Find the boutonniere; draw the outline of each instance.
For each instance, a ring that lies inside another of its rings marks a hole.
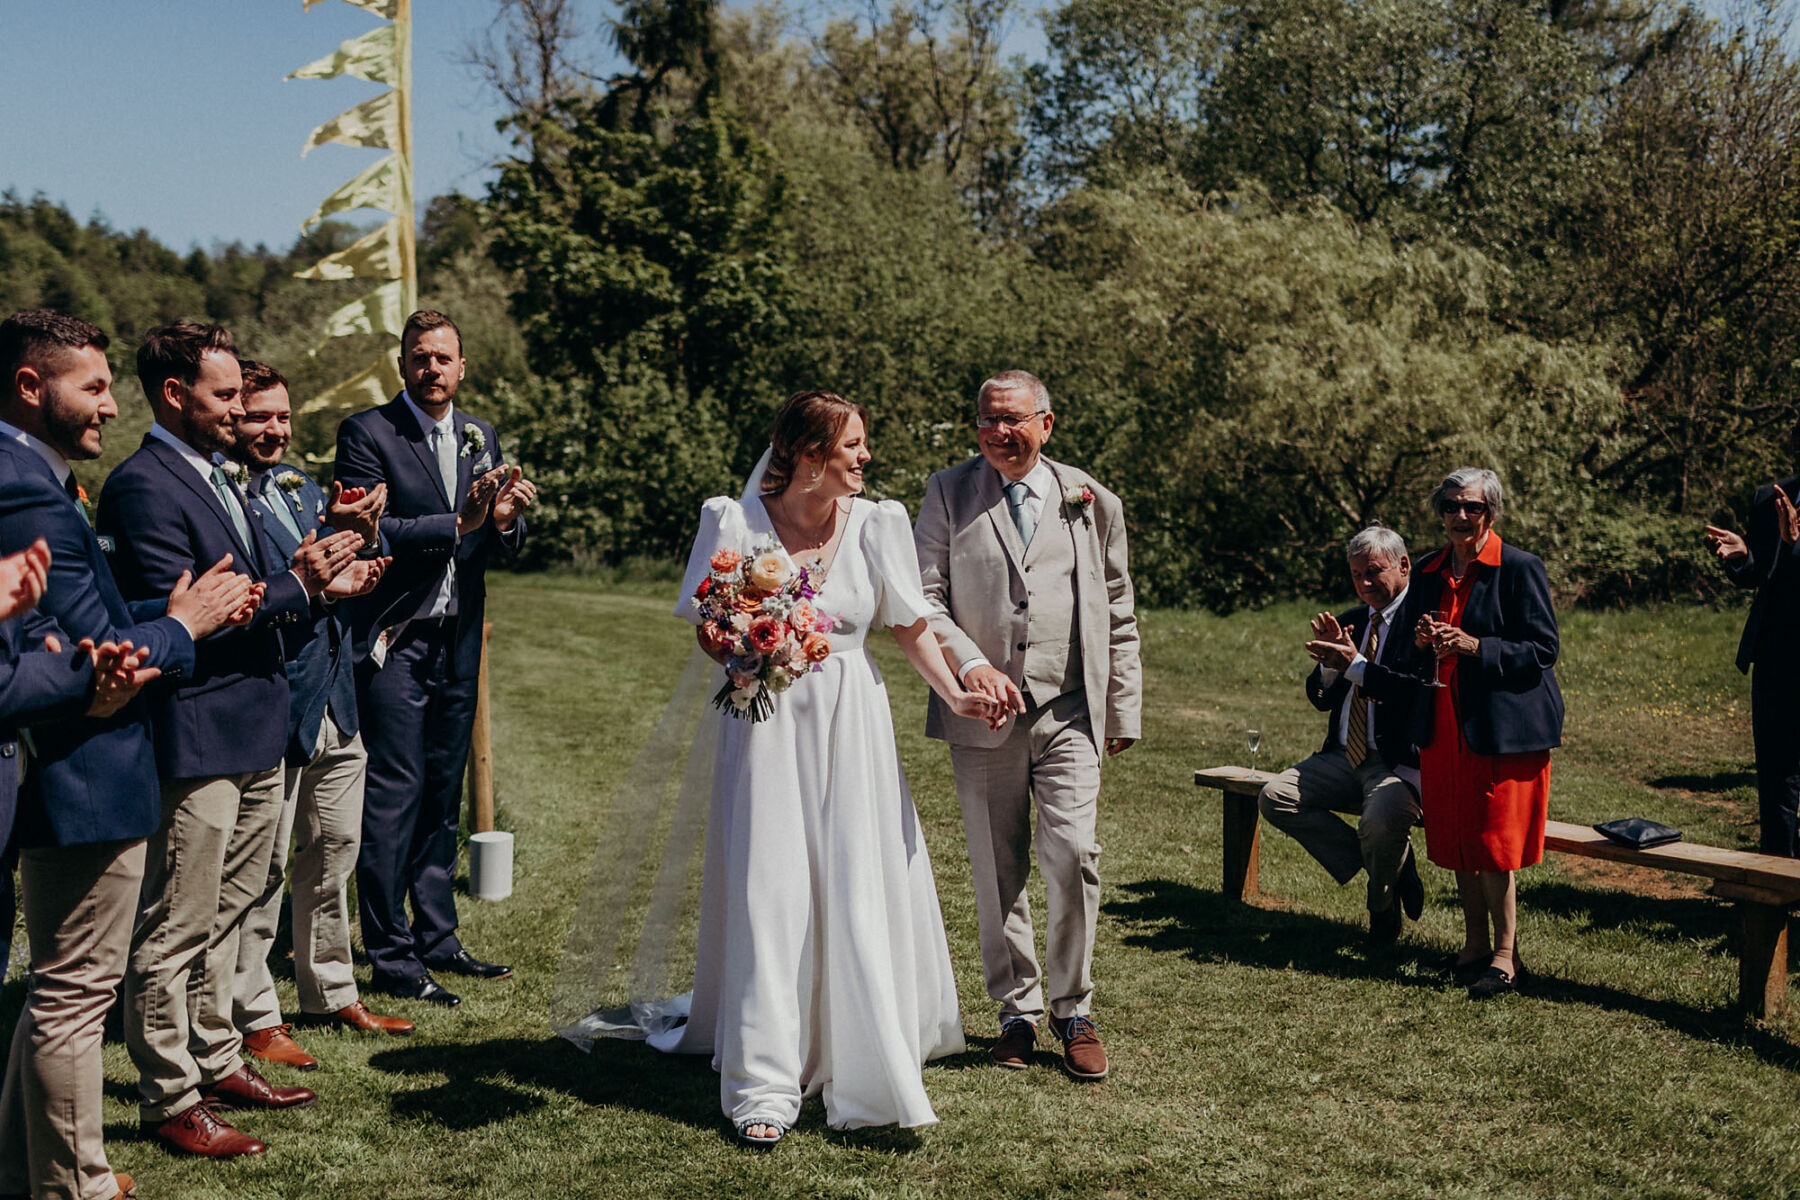
[[[241,489],[247,486],[249,479],[249,473],[247,468],[244,464],[231,460],[226,460],[220,464],[220,469],[227,479]]]
[[[291,495],[297,495],[304,486],[305,478],[300,472],[290,471],[277,476],[277,483],[280,488]]]
[[[84,515],[91,517],[92,509],[89,496],[84,487],[77,480],[76,487],[76,493],[78,501]]]
[[[486,441],[485,436],[480,428],[471,422],[463,427],[463,442],[460,457],[468,457],[474,454],[480,454],[486,447]]]
[[[1088,518],[1088,511],[1096,499],[1093,493],[1086,485],[1076,485],[1065,489],[1063,496],[1063,504],[1071,516],[1078,516],[1085,522]]]

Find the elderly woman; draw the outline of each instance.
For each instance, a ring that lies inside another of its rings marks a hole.
[[[1414,730],[1421,750],[1421,799],[1429,860],[1455,872],[1465,920],[1465,944],[1445,964],[1476,1000],[1513,992],[1524,972],[1516,947],[1516,871],[1543,858],[1551,748],[1559,746],[1564,709],[1553,668],[1558,652],[1558,632],[1543,561],[1503,542],[1494,529],[1503,511],[1503,490],[1494,471],[1462,467],[1448,475],[1431,496],[1431,506],[1442,522],[1449,544],[1419,561],[1401,619],[1414,627],[1414,662],[1433,685],[1422,689]]]

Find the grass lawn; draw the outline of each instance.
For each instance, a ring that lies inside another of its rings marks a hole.
[[[263,1159],[217,1164],[177,1159],[136,1136],[133,1074],[122,1046],[108,1045],[108,1130],[114,1167],[137,1175],[144,1197],[959,1196],[1785,1196],[1800,1193],[1800,1000],[1782,1020],[1758,1025],[1734,1016],[1733,922],[1697,881],[1557,857],[1521,876],[1521,953],[1541,980],[1530,994],[1476,1006],[1425,966],[1461,937],[1451,876],[1427,867],[1428,911],[1389,958],[1364,957],[1361,883],[1340,890],[1293,842],[1265,827],[1259,904],[1241,907],[1220,899],[1219,802],[1190,783],[1195,767],[1246,762],[1245,726],[1263,730],[1261,766],[1280,769],[1316,749],[1323,723],[1302,698],[1304,607],[1225,617],[1169,612],[1146,613],[1146,742],[1108,767],[1101,812],[1104,895],[1096,963],[1098,1021],[1113,1061],[1113,1079],[1095,1087],[1068,1082],[1047,1055],[1027,1074],[986,1066],[995,1020],[980,978],[974,909],[946,750],[921,736],[924,690],[886,639],[876,650],[893,695],[901,748],[936,864],[971,1050],[925,1073],[941,1124],[921,1133],[833,1133],[815,1101],[777,1152],[757,1156],[731,1143],[708,1066],[616,1042],[586,1057],[548,1033],[546,1010],[572,913],[617,782],[654,725],[692,641],[668,615],[670,592],[543,577],[491,583],[499,823],[517,835],[515,895],[501,903],[463,902],[464,939],[476,955],[515,964],[515,980],[463,986],[460,1010],[382,1003],[421,1022],[410,1040],[304,1035],[323,1068],[306,1076],[270,1067],[270,1078],[319,1090],[316,1107],[240,1121],[273,1147]],[[1569,711],[1567,746],[1554,758],[1552,815],[1575,822],[1648,815],[1717,845],[1755,843],[1747,682],[1730,666],[1742,613],[1675,610],[1566,616],[1561,674]],[[9,1031],[22,985],[7,985],[0,1032]]]

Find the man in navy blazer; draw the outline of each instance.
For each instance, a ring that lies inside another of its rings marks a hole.
[[[1410,842],[1410,829],[1421,821],[1417,751],[1413,744],[1411,691],[1415,684],[1392,671],[1411,633],[1393,626],[1410,586],[1410,561],[1402,537],[1379,524],[1357,533],[1346,550],[1353,585],[1361,604],[1335,617],[1323,613],[1314,618],[1307,649],[1319,664],[1305,682],[1308,701],[1331,717],[1321,751],[1270,780],[1258,799],[1263,816],[1299,841],[1342,886],[1366,869],[1370,947],[1377,949],[1393,944],[1402,932],[1402,913],[1416,921],[1422,913],[1423,887]],[[1354,831],[1336,813],[1356,814],[1359,820]]]
[[[412,1032],[411,1022],[374,1014],[361,1003],[353,973],[347,887],[359,851],[366,756],[360,738],[346,604],[320,603],[310,623],[284,639],[290,697],[283,805],[266,882],[243,927],[234,986],[233,1018],[252,1056],[309,1071],[318,1065],[295,1041],[283,1016],[268,963],[287,882],[287,847],[293,837],[292,907],[293,957],[301,1023],[400,1034]],[[368,545],[379,547],[378,518],[386,495],[380,487],[363,497],[335,488],[331,496],[302,471],[281,462],[291,440],[291,405],[285,378],[265,363],[242,361],[242,412],[229,458],[246,470],[245,493],[251,510],[278,551],[291,557],[307,537],[328,528],[356,529]],[[371,589],[391,560],[380,557],[352,565],[359,586]]]
[[[162,594],[183,572],[227,556],[261,597],[251,620],[199,641],[190,678],[156,689],[151,710],[163,816],[150,841],[143,895],[126,978],[126,1042],[140,1073],[140,1121],[179,1150],[210,1156],[219,1152],[212,1131],[195,1125],[193,1109],[206,1105],[285,1108],[312,1102],[312,1091],[269,1086],[240,1056],[241,1038],[231,1021],[232,987],[243,920],[266,880],[282,803],[289,702],[282,633],[310,623],[314,602],[352,562],[363,540],[354,530],[308,540],[290,560],[275,549],[245,506],[242,493],[210,456],[232,446],[242,378],[231,335],[221,327],[183,323],[147,332],[138,351],[138,374],[156,421],[139,449],[111,474],[101,498],[96,528],[116,540],[115,565],[121,589],[129,598]]]
[[[124,971],[145,862],[145,840],[160,820],[158,785],[146,700],[140,695],[113,712],[33,729],[33,765],[20,796],[13,841],[20,847],[26,917],[33,941],[32,980],[8,1065],[0,1127],[0,1191],[92,1195],[111,1177],[102,1141],[102,1042],[105,1019]],[[105,333],[85,321],[35,309],[0,321],[0,545],[23,545],[41,536],[52,553],[39,612],[75,641],[131,643],[166,680],[184,679],[193,669],[195,643],[247,610],[250,582],[217,564],[190,583],[185,573],[163,596],[129,605],[116,585],[101,544],[88,522],[69,460],[91,460],[101,452],[102,426],[116,415]],[[29,1159],[31,1179],[25,1188],[5,1172]]]
[[[400,366],[407,388],[386,405],[352,415],[339,426],[335,477],[345,488],[387,486],[387,506],[380,524],[395,561],[373,593],[353,606],[352,624],[357,639],[359,708],[369,760],[357,881],[361,930],[377,991],[452,1006],[460,999],[431,977],[431,969],[478,978],[503,978],[511,969],[471,957],[458,940],[453,888],[463,780],[473,723],[484,614],[484,571],[492,552],[516,553],[525,535],[524,511],[536,496],[533,486],[504,465],[493,426],[454,409],[453,400],[465,371],[459,332],[448,316],[423,310],[410,315],[402,331]]]
[[[1753,737],[1759,798],[1760,849],[1764,853],[1793,857],[1800,853],[1797,814],[1800,810],[1800,660],[1800,543],[1800,512],[1794,503],[1800,476],[1765,484],[1753,496],[1747,538],[1723,527],[1707,526],[1706,539],[1736,587],[1756,589],[1737,654],[1737,668],[1751,675]],[[1800,454],[1800,428],[1797,424],[1791,437]]]

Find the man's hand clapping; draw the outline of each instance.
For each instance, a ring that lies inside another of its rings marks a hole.
[[[148,648],[136,649],[129,640],[119,643],[105,641],[96,645],[90,637],[78,642],[78,649],[87,653],[94,672],[94,691],[84,715],[100,718],[112,716],[122,709],[142,688],[161,674],[160,668],[142,666],[149,654]],[[52,635],[45,638],[45,649],[51,653],[61,653],[61,641]]]
[[[363,533],[353,529],[330,533],[322,538],[310,531],[295,552],[290,564],[309,596],[317,596],[342,572],[354,562],[356,554],[363,544]]]
[[[1341,671],[1347,669],[1355,659],[1357,649],[1352,629],[1341,626],[1336,617],[1328,613],[1319,613],[1311,621],[1312,640],[1308,640],[1305,647],[1311,657],[1327,669]]]
[[[387,491],[385,482],[368,489],[360,488],[345,489],[340,483],[333,481],[324,524],[337,532],[354,531],[361,535],[363,547],[373,547],[379,543],[379,521],[384,511]]]
[[[25,549],[0,559],[0,620],[9,619],[30,611],[40,601],[46,588],[51,554],[46,541],[40,537]]]
[[[457,527],[457,537],[467,537],[477,531],[486,523],[503,482],[507,480],[510,472],[516,473],[517,468],[497,467],[474,479],[458,512]]]
[[[373,559],[355,560],[326,585],[323,594],[334,600],[348,599],[365,595],[374,590],[388,566],[393,562],[392,556]]]
[[[232,555],[225,555],[196,580],[185,570],[170,593],[166,614],[182,623],[196,642],[228,624],[238,624],[249,617],[241,615],[248,604],[252,616],[260,600],[249,577],[231,570]]]
[[[530,481],[523,479],[521,469],[515,466],[511,468],[508,476],[496,493],[492,511],[496,529],[505,532],[510,530],[520,515],[535,501],[536,488]]]

